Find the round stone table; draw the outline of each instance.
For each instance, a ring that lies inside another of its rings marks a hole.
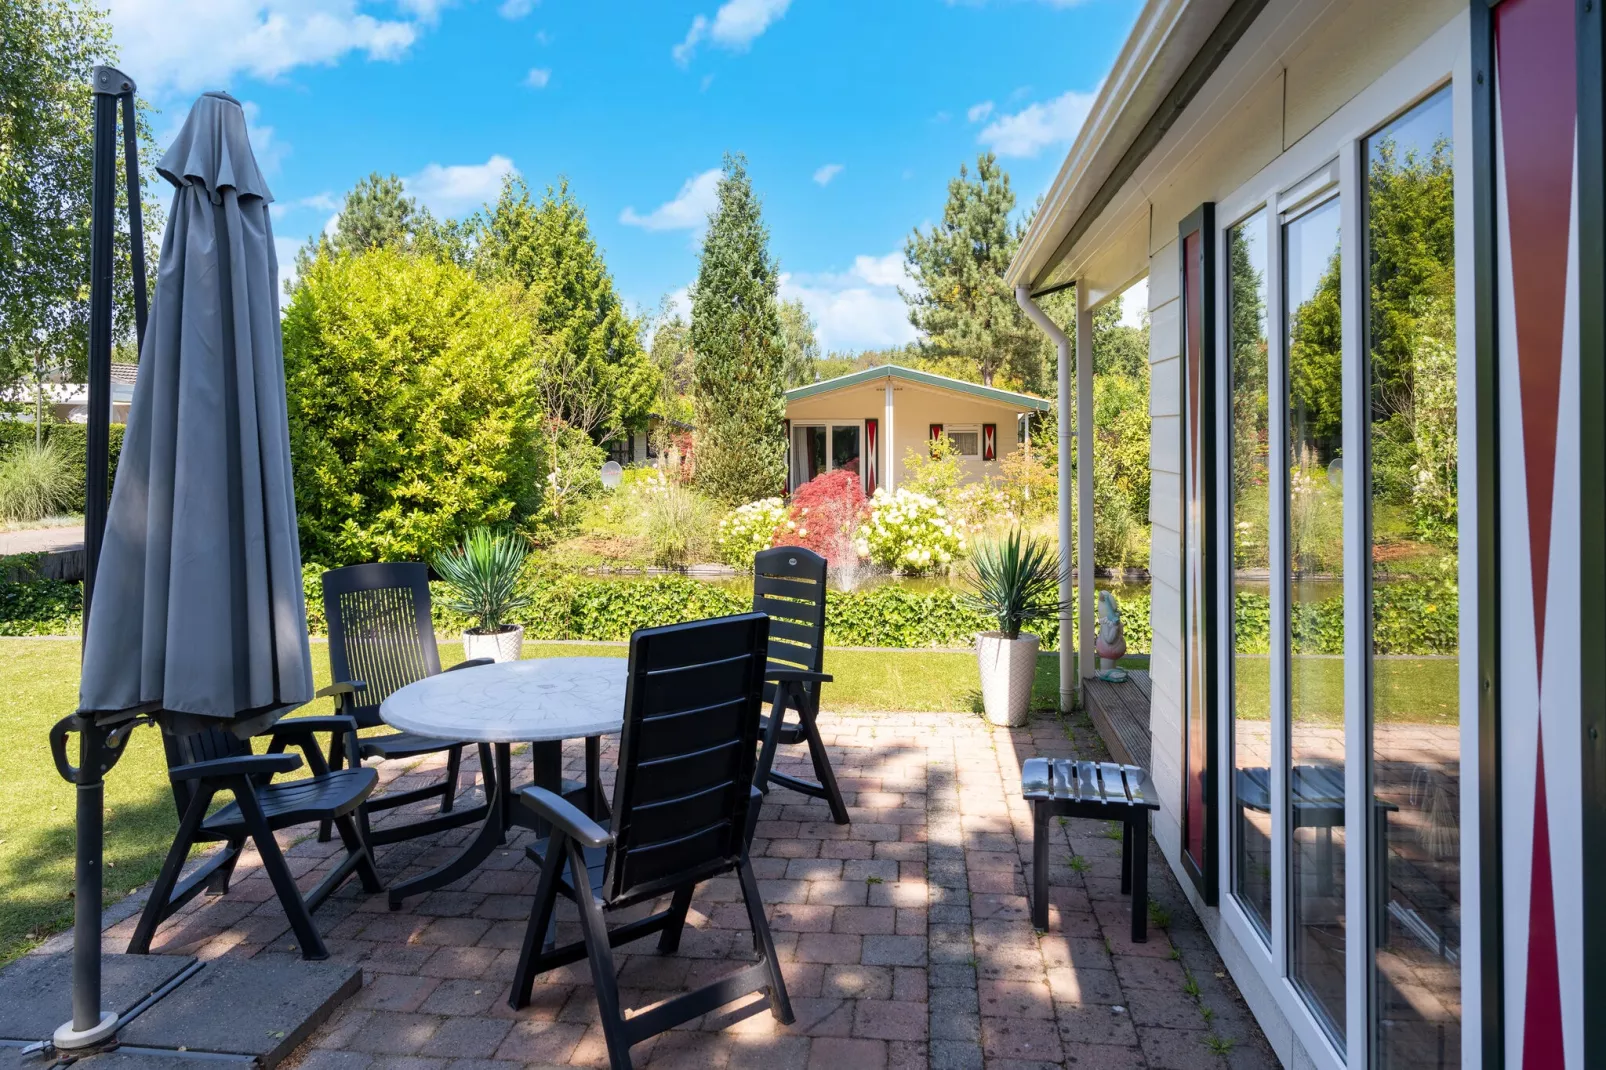
[[[469,874],[504,842],[510,827],[537,824],[515,806],[518,795],[511,782],[511,745],[530,743],[535,785],[560,793],[584,793],[584,808],[595,814],[603,803],[598,779],[599,735],[621,731],[628,664],[623,657],[559,657],[499,663],[434,675],[400,688],[381,703],[380,714],[386,723],[403,730],[444,739],[490,744],[495,770],[482,770],[487,793],[487,816],[484,825],[459,856],[433,871],[389,889],[389,906],[397,910],[407,897],[443,887]],[[562,782],[562,740],[586,738],[588,784],[572,785]]]

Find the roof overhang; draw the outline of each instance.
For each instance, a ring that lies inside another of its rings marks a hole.
[[[1268,0],[1148,0],[1104,83],[1092,109],[1012,261],[1006,277],[1010,287],[1025,286],[1036,296],[1066,287],[1071,282],[1054,272],[1120,189],[1158,145]]]
[[[783,395],[788,403],[802,399],[886,380],[894,380],[966,395],[1011,406],[1019,410],[1048,411],[1053,408],[1053,402],[1034,396],[969,382],[899,365],[882,365],[788,390]]]

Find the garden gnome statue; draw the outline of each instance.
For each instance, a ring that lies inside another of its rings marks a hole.
[[[1117,666],[1117,661],[1125,655],[1127,648],[1119,608],[1112,594],[1108,591],[1099,591],[1098,596],[1098,627],[1094,650],[1100,660],[1099,679],[1114,682],[1121,682],[1128,679],[1128,674]]]

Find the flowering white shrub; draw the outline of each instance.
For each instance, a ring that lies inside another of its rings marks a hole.
[[[947,568],[965,549],[965,537],[951,521],[945,508],[934,497],[903,488],[890,495],[883,489],[878,489],[870,501],[870,519],[860,527],[856,541],[856,549],[861,557],[867,557],[877,564],[903,573],[921,573]]]
[[[771,497],[752,502],[737,508],[721,520],[716,537],[716,543],[721,561],[739,568],[750,568],[757,553],[774,545],[778,534],[798,532],[798,524],[790,517],[788,508],[780,497]]]

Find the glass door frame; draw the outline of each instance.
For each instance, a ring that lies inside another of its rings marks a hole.
[[[1340,203],[1343,434],[1344,496],[1351,504],[1366,501],[1371,476],[1362,462],[1369,428],[1362,289],[1367,283],[1362,237],[1363,141],[1373,132],[1450,83],[1455,144],[1468,147],[1455,176],[1456,277],[1460,410],[1460,549],[1462,662],[1459,674],[1462,770],[1478,769],[1477,663],[1464,652],[1476,649],[1475,445],[1473,352],[1472,75],[1468,14],[1456,16],[1216,206],[1216,353],[1230,353],[1228,232],[1264,210],[1268,361],[1268,477],[1273,496],[1269,519],[1270,615],[1272,890],[1269,942],[1238,900],[1234,882],[1235,772],[1233,669],[1233,554],[1216,554],[1216,620],[1222,639],[1215,644],[1218,725],[1215,764],[1223,818],[1218,824],[1219,917],[1310,1057],[1325,1070],[1372,1065],[1372,935],[1367,899],[1372,869],[1368,695],[1369,609],[1364,600],[1371,561],[1366,508],[1344,509],[1344,706],[1346,990],[1343,1052],[1334,1044],[1290,977],[1288,780],[1289,600],[1287,525],[1287,344],[1283,290],[1283,223],[1336,193]],[[1462,1051],[1476,1052],[1481,1031],[1479,869],[1480,798],[1464,791],[1461,805]],[[1231,547],[1230,448],[1216,451],[1216,545]],[[1216,431],[1220,441],[1231,441],[1230,360],[1216,361]]]

